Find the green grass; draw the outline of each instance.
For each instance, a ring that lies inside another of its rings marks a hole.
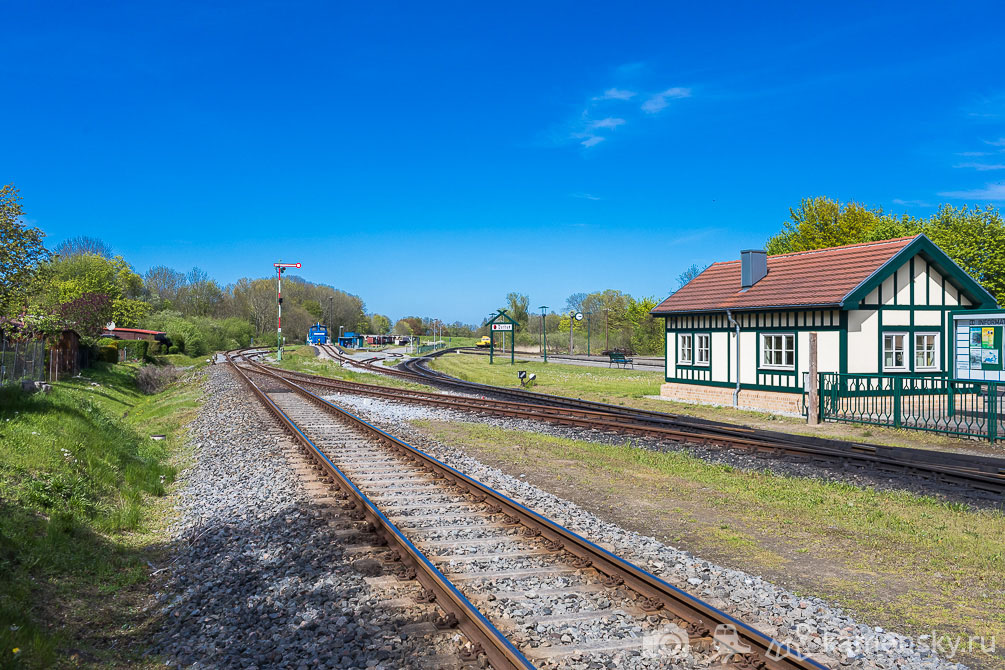
[[[664,379],[662,372],[623,370],[556,363],[542,363],[519,361],[511,366],[507,360],[489,366],[488,357],[468,354],[447,354],[431,360],[430,367],[465,380],[514,388],[519,387],[517,371],[523,369],[538,375],[531,390],[633,407],[641,409],[726,422],[758,428],[851,441],[867,440],[872,443],[915,448],[957,451],[961,449],[982,451],[992,455],[1001,455],[1002,447],[929,432],[828,422],[810,428],[803,418],[783,416],[762,412],[670,401],[645,396],[658,396]]]
[[[665,381],[662,372],[613,369],[562,364],[519,361],[514,365],[510,365],[507,356],[505,361],[490,365],[488,357],[468,354],[446,354],[432,360],[430,367],[465,380],[509,387],[520,387],[517,370],[524,370],[537,374],[533,390],[541,392],[612,402],[617,402],[630,398],[638,399],[646,395],[658,395],[661,384]]]
[[[527,480],[552,489],[582,505],[643,532],[669,538],[700,555],[778,579],[800,590],[838,601],[884,625],[895,625],[913,634],[929,633],[934,629],[1005,638],[1005,514],[920,495],[768,473],[745,472],[727,465],[713,464],[682,453],[659,453],[625,444],[613,446],[475,424],[419,421],[414,423],[441,442],[460,447],[512,474],[527,474]],[[995,667],[1005,666],[999,658]]]
[[[71,642],[77,647],[89,645],[88,635],[100,637],[101,627],[121,616],[113,599],[147,580],[146,550],[159,541],[161,499],[177,473],[172,460],[182,443],[181,428],[193,415],[201,389],[180,380],[160,394],[145,397],[135,387],[133,366],[101,364],[83,372],[83,377],[56,384],[52,394],[25,395],[11,387],[0,389],[0,665],[40,667],[65,661],[64,650],[74,636],[85,638]],[[167,434],[164,441],[152,441],[150,434]],[[89,630],[74,630],[85,621]]]

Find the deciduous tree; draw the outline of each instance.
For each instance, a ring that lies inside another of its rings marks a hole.
[[[0,313],[12,316],[20,316],[26,306],[31,283],[41,266],[50,256],[43,244],[44,233],[38,228],[29,226],[25,223],[20,194],[12,183],[0,187]]]

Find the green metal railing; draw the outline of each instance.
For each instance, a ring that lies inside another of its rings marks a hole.
[[[955,381],[946,376],[934,376],[820,373],[820,415],[822,419],[926,431],[960,436],[977,437],[993,442],[1005,438],[1003,403],[1004,384],[993,382]]]

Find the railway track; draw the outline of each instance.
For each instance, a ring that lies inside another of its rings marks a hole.
[[[403,582],[416,582],[415,599],[436,608],[435,625],[460,630],[471,643],[461,657],[475,662],[482,655],[493,668],[558,667],[571,658],[648,654],[660,668],[677,662],[706,667],[722,663],[738,670],[818,669],[825,667],[734,618],[349,413],[287,377],[246,360],[239,354],[227,354],[227,360],[252,392],[300,444],[325,477],[339,487],[342,506],[378,546],[387,545],[385,564]]]
[[[332,348],[328,352],[343,361],[373,372],[388,374],[416,383],[440,385],[463,392],[479,394],[477,399],[362,384],[286,371],[273,370],[317,386],[456,410],[543,421],[584,428],[619,432],[706,445],[733,448],[832,467],[851,468],[878,473],[899,475],[937,487],[968,490],[972,494],[1000,502],[1005,492],[1005,459],[808,437],[753,429],[729,424],[616,406],[596,402],[478,384],[450,377],[421,365],[421,358],[404,362],[405,371],[374,364],[376,359],[355,360]],[[490,400],[489,395],[502,397],[508,400]]]

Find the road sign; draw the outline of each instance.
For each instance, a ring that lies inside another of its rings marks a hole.
[[[583,313],[579,312],[577,312],[574,317],[576,319],[574,320],[581,321],[583,318]]]
[[[496,323],[491,325],[492,331],[513,331],[513,324],[507,323]]]

